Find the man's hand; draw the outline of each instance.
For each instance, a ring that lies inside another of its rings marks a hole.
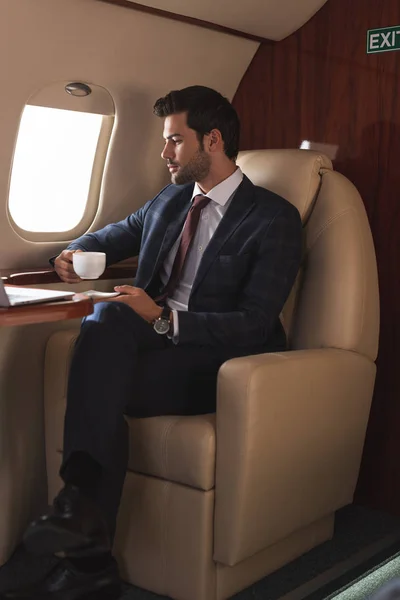
[[[83,252],[80,250],[65,250],[54,260],[54,268],[61,280],[67,283],[77,283],[82,281],[80,277],[76,274],[73,268],[72,257],[75,252]]]
[[[121,296],[107,299],[107,301],[116,301],[125,303],[129,306],[140,316],[147,321],[151,322],[160,317],[163,309],[154,302],[154,301],[143,289],[127,285],[114,286],[115,291],[120,292]]]

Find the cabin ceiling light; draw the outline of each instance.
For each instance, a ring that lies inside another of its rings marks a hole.
[[[86,84],[79,82],[73,82],[71,83],[70,83],[65,86],[65,90],[68,94],[81,97],[90,95],[92,91],[90,87]]]

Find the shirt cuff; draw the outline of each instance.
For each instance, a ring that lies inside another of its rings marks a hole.
[[[172,340],[174,344],[178,344],[179,340],[179,328],[178,311],[175,309],[172,310],[173,318],[173,331]]]

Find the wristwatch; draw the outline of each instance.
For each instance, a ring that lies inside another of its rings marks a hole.
[[[170,330],[171,324],[171,309],[168,307],[164,307],[160,316],[160,317],[155,320],[153,324],[154,329],[158,334],[163,335],[167,334]]]

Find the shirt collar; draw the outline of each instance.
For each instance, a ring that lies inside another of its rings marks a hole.
[[[238,166],[233,174],[210,190],[206,195],[209,198],[223,207],[239,186],[243,179],[243,173]],[[192,199],[199,194],[204,195],[197,182],[195,183],[192,195]]]

